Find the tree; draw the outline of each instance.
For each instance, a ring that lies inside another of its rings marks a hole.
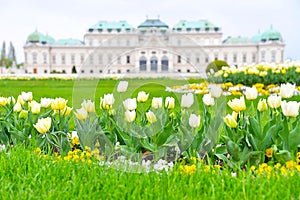
[[[211,71],[216,72],[222,69],[223,66],[229,66],[227,62],[222,60],[215,60],[211,62],[210,62],[207,67],[206,69],[206,73],[211,72]]]
[[[2,49],[1,52],[1,56],[0,65],[4,66],[5,65],[6,53],[6,48],[5,41],[3,41]]]
[[[10,43],[10,46],[8,56],[7,58],[13,62],[17,63],[16,60],[15,50],[13,45],[11,41]]]

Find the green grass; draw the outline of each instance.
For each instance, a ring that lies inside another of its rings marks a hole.
[[[25,149],[21,146],[12,148],[11,153],[0,152],[0,189],[1,199],[197,199],[299,199],[300,176],[298,172],[293,176],[284,177],[267,179],[267,177],[253,178],[249,175],[232,177],[229,171],[225,169],[220,174],[204,173],[197,173],[193,175],[181,175],[178,168],[169,174],[152,172],[147,174],[129,173],[101,166],[97,163],[90,164],[84,163],[77,163],[64,161],[58,162],[54,162],[49,159],[40,158],[32,149]]]

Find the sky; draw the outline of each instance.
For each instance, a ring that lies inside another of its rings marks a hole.
[[[224,39],[228,36],[241,36],[250,37],[271,27],[281,33],[285,44],[285,59],[300,60],[300,33],[300,0],[189,0],[81,0],[53,0],[49,1],[33,0],[0,0],[0,44],[2,49],[2,42],[5,41],[8,48],[10,40],[16,49],[17,63],[24,62],[23,47],[29,34],[37,30],[42,33],[50,35],[55,39],[74,38],[82,40],[87,29],[101,20],[114,21],[125,20],[130,24],[136,27],[148,17],[150,19],[157,17],[171,27],[176,24],[179,20],[192,20],[207,19],[222,29]]]

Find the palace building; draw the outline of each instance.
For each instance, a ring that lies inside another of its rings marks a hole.
[[[83,40],[75,39],[60,39],[56,40],[50,36],[36,31],[29,35],[24,47],[25,61],[25,69],[27,73],[38,74],[61,73],[71,73],[75,71],[79,74],[93,75],[99,75],[105,73],[111,74],[138,73],[204,73],[208,63],[214,60],[224,60],[230,65],[241,66],[247,64],[255,64],[263,62],[274,63],[283,62],[285,44],[280,33],[272,28],[261,33],[259,33],[250,38],[242,37],[231,37],[223,38],[223,34],[221,28],[206,20],[189,21],[183,20],[171,27],[159,19],[147,19],[137,27],[134,27],[125,21],[101,21],[89,28],[83,37]]]

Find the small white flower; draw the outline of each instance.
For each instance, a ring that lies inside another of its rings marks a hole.
[[[256,99],[258,95],[258,91],[257,91],[256,87],[251,87],[253,88],[247,87],[246,88],[245,95],[247,100],[252,100]]]
[[[152,108],[156,109],[161,108],[162,108],[162,97],[153,97],[152,102]]]
[[[208,86],[209,90],[209,91],[211,95],[211,97],[215,98],[219,98],[222,94],[223,91],[221,87],[215,84],[211,84]]]
[[[40,102],[42,103],[40,103],[42,108],[49,108],[47,107],[51,106],[52,100],[51,98],[41,98]]]
[[[200,126],[200,115],[191,114],[189,120],[189,125],[194,128],[196,128]]]
[[[287,83],[285,84],[281,84],[280,89],[280,96],[283,98],[291,98],[294,94],[295,89],[295,85],[293,84]]]
[[[32,92],[29,92],[25,93],[27,92],[22,92],[21,95],[23,100],[26,101],[32,101],[33,97]]]
[[[3,144],[1,144],[0,147],[0,152],[5,150],[6,148],[7,147]]]

